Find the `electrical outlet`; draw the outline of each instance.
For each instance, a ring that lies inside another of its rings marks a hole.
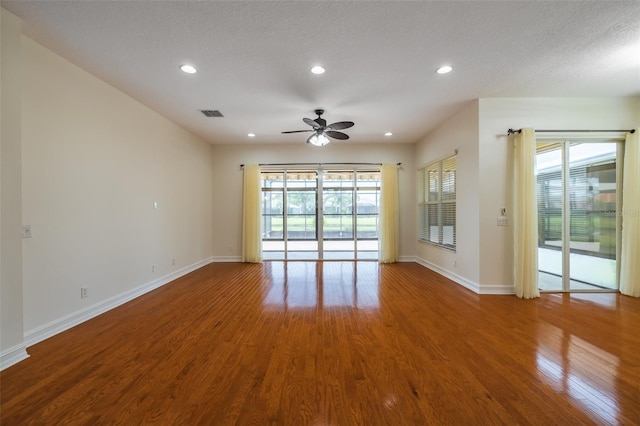
[[[175,258],[172,258],[171,263],[173,265],[177,264],[176,263]]]
[[[152,273],[155,273],[156,271],[156,266],[154,265],[152,265],[151,270]]]
[[[22,230],[22,238],[31,238],[32,236],[31,225],[23,225]]]
[[[500,226],[508,226],[508,217],[504,216],[499,216],[497,219],[497,225]]]
[[[88,291],[87,287],[81,287],[80,292],[80,297],[83,298],[87,298],[88,296]]]
[[[233,249],[232,251],[232,246],[228,246],[227,249],[228,249],[228,253],[232,253]]]

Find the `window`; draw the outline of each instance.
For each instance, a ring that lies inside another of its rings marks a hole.
[[[441,161],[427,165],[419,171],[420,182],[419,207],[420,224],[419,231],[419,240],[425,242],[444,247],[455,251],[456,247],[456,155]]]

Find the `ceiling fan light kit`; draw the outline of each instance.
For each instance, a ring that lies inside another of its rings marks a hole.
[[[329,137],[336,139],[343,140],[349,139],[348,135],[342,132],[336,131],[339,130],[346,129],[351,127],[355,124],[350,121],[335,122],[329,125],[326,124],[326,120],[322,119],[321,116],[324,112],[321,108],[314,111],[319,116],[314,120],[307,118],[303,118],[303,121],[314,129],[310,130],[299,130],[282,132],[283,134],[305,132],[316,132],[307,139],[307,143],[317,146],[322,146],[327,145],[330,141]]]
[[[319,131],[311,136],[307,139],[307,143],[311,144],[315,146],[322,146],[327,145],[330,141],[328,137],[323,133]]]

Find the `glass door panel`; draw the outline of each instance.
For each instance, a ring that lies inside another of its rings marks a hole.
[[[562,252],[563,242],[563,176],[562,169],[564,149],[562,143],[545,143],[538,145],[536,160],[537,188],[538,222],[538,255],[539,273],[538,280],[540,289],[550,291],[563,291],[563,256]]]
[[[315,191],[287,191],[287,224],[286,231],[288,240],[317,240],[316,214],[315,199],[316,195]]]
[[[356,186],[356,196],[357,200],[356,209],[356,240],[357,258],[364,260],[377,260],[379,249],[379,237],[380,185],[380,173],[376,171],[365,171],[357,173]]]
[[[317,173],[306,171],[288,171],[286,182],[286,240],[286,258],[293,260],[318,260],[318,233],[316,213],[317,191]]]
[[[263,192],[263,221],[262,225],[263,233],[263,239],[272,240],[280,240],[283,236],[283,217],[282,213],[283,199],[283,192],[281,191]]]
[[[323,218],[323,235],[325,240],[353,240],[353,213],[351,213],[353,196],[353,191],[329,190],[325,189],[323,195],[324,199]]]
[[[617,143],[581,143],[569,145],[570,237],[570,255],[569,260],[571,275],[570,290],[617,289],[616,270],[617,220],[616,207],[617,201],[616,178],[616,159]]]
[[[551,143],[539,143],[536,158],[539,243],[538,247],[539,289],[548,291],[605,290],[617,290],[617,252],[619,221],[617,210],[618,203],[617,172],[618,144],[613,142],[580,142],[563,141]]]
[[[264,172],[261,174],[262,190],[262,220],[263,258],[266,260],[280,260],[285,259],[284,220],[284,172]]]
[[[354,202],[354,171],[324,171],[323,176],[323,207],[322,211],[323,253],[323,259],[335,259],[350,260],[355,259],[354,218],[353,206]]]

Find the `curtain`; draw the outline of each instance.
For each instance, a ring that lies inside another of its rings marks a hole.
[[[261,183],[260,168],[258,164],[244,165],[243,205],[243,231],[242,262],[258,263],[262,261],[261,234]]]
[[[398,172],[396,164],[381,164],[381,171],[380,209],[379,224],[379,241],[380,245],[379,254],[379,261],[382,263],[392,263],[397,262],[399,249],[398,246],[398,224],[399,220],[398,205]]]
[[[530,128],[523,128],[520,134],[516,135],[514,142],[514,276],[515,288],[517,297],[526,299],[539,297],[538,280],[538,226],[536,194],[535,160],[536,152],[536,138],[534,130]]]
[[[640,140],[639,135],[640,127],[633,133],[628,133],[626,137],[625,146],[623,179],[622,210],[622,230],[620,272],[620,293],[631,296],[640,297],[640,268],[638,260],[638,253],[640,253],[640,201],[639,197],[640,191]]]

